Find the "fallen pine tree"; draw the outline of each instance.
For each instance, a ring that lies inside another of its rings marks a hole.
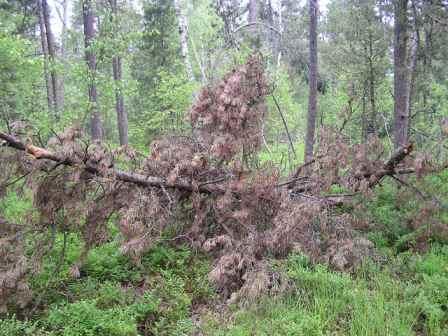
[[[361,145],[349,145],[336,132],[326,131],[321,135],[314,160],[301,166],[287,180],[282,180],[277,168],[270,166],[255,170],[253,163],[261,144],[260,134],[261,118],[266,115],[264,98],[269,93],[260,60],[253,56],[246,64],[228,74],[217,85],[203,88],[190,114],[196,137],[166,137],[153,142],[149,157],[141,161],[130,148],[110,150],[98,143],[92,143],[84,139],[79,129],[72,128],[50,139],[46,146],[36,146],[21,124],[16,122],[9,133],[1,132],[0,168],[3,173],[1,192],[23,177],[33,194],[33,202],[39,216],[31,217],[24,226],[5,229],[8,225],[1,222],[0,249],[4,255],[0,262],[0,301],[4,310],[15,301],[25,304],[30,297],[26,283],[28,275],[36,271],[43,256],[52,246],[55,233],[81,232],[85,244],[80,259],[72,268],[72,275],[77,278],[89,249],[108,240],[107,223],[113,214],[118,215],[117,225],[122,239],[121,249],[138,263],[141,255],[169,232],[171,241],[182,240],[215,256],[215,263],[209,278],[223,295],[234,300],[261,291],[267,292],[284,288],[284,280],[269,275],[268,256],[283,257],[293,250],[307,254],[312,260],[326,262],[340,270],[350,270],[358,264],[362,256],[372,252],[372,243],[354,235],[351,224],[354,219],[349,212],[337,213],[332,210],[358,194],[367,193],[385,177],[414,173],[416,168],[409,159],[413,145],[402,146],[386,160],[382,159],[383,149],[379,141]],[[34,255],[26,258],[22,248],[26,233],[34,234]],[[336,185],[346,190],[346,194],[332,194],[331,190]],[[417,170],[423,171],[421,161]]]

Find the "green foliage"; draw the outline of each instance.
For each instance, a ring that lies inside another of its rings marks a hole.
[[[29,120],[40,119],[42,117],[42,104],[43,92],[35,88],[42,84],[42,63],[38,58],[32,57],[33,49],[33,45],[28,41],[17,36],[6,35],[0,32],[0,112],[2,116],[2,124],[6,119],[13,120],[22,119]]]
[[[416,185],[422,194],[416,194],[415,191],[408,188],[404,188],[392,181],[386,181],[381,186],[377,187],[373,196],[366,204],[365,210],[359,213],[360,219],[367,215],[370,220],[371,225],[371,229],[367,236],[380,248],[387,248],[392,247],[396,252],[400,252],[410,248],[416,246],[417,240],[423,236],[428,235],[427,240],[431,242],[447,243],[448,239],[444,229],[448,219],[446,211],[437,211],[426,216],[419,217],[431,203],[427,200],[438,202],[444,206],[447,201],[446,196],[448,192],[447,184],[448,180],[448,172],[440,172],[442,173],[428,175],[418,179],[413,178],[409,178],[408,182],[412,185]],[[422,195],[429,195],[427,199],[422,199]]]
[[[175,133],[186,129],[188,122],[185,117],[193,98],[193,94],[197,88],[196,84],[188,81],[186,75],[174,72],[168,72],[162,69],[157,75],[157,84],[156,88],[147,94],[147,98],[141,102],[145,108],[139,115],[130,118],[130,122],[129,133],[133,143],[139,144],[138,149],[145,149],[149,139],[153,139],[157,135],[169,132]]]
[[[53,307],[50,309],[48,317],[45,322],[50,329],[54,330],[55,335],[68,336],[88,336],[99,335],[122,336],[134,336],[138,335],[135,320],[135,316],[129,310],[120,308],[100,309],[96,306],[96,300],[83,300],[77,302]]]
[[[45,332],[40,328],[38,327],[37,322],[21,321],[17,320],[15,316],[10,317],[5,319],[0,319],[0,336],[35,336],[52,335]]]
[[[94,249],[90,251],[85,264],[82,268],[82,270],[85,274],[98,280],[99,281],[134,281],[139,279],[140,277],[130,262],[128,258],[120,253],[118,245],[115,241],[111,243],[108,243],[100,247]]]
[[[447,249],[436,247],[425,256],[412,256],[411,260],[399,256],[387,267],[382,269],[372,263],[365,264],[353,277],[347,274],[333,272],[322,266],[312,266],[305,257],[298,255],[291,255],[284,266],[284,270],[294,281],[295,291],[280,298],[266,298],[246,309],[237,308],[232,315],[232,320],[225,323],[226,327],[222,329],[223,321],[218,317],[209,316],[204,325],[204,334],[209,335],[351,335],[446,335],[448,324],[448,313],[446,307],[448,296],[446,260]],[[406,268],[409,278],[399,279],[397,275],[402,275]]]
[[[5,219],[10,221],[14,223],[22,223],[26,218],[26,214],[29,214],[32,209],[31,195],[28,190],[26,190],[20,194],[15,191],[10,189],[4,197],[0,198],[0,215]]]
[[[53,253],[45,259],[41,273],[32,279],[33,290],[43,306],[48,307],[48,317],[36,321],[51,335],[65,336],[78,335],[100,336],[105,335],[138,335],[142,332],[157,335],[189,335],[193,329],[190,313],[192,304],[203,303],[212,298],[213,292],[208,282],[209,262],[202,257],[194,254],[187,248],[172,248],[162,245],[158,245],[144,255],[140,266],[133,265],[128,258],[120,254],[115,241],[92,249],[80,270],[81,275],[80,279],[73,279],[69,273],[69,268],[78,259],[82,246],[78,237],[72,233],[67,239],[64,261],[58,274],[55,269],[60,260],[63,239],[61,234],[56,239]]]

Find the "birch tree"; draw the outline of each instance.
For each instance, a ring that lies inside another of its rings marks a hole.
[[[186,70],[189,80],[194,81],[195,79],[190,59],[188,45],[188,20],[181,2],[181,0],[174,0],[174,5],[177,19],[180,38],[180,44],[181,54]]]

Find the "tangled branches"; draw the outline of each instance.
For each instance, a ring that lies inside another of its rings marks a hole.
[[[264,96],[268,93],[260,59],[253,57],[244,65],[234,70],[215,86],[203,89],[191,113],[192,124],[199,138],[181,137],[165,137],[153,142],[150,156],[141,162],[131,150],[110,151],[102,145],[85,141],[78,129],[69,129],[51,139],[45,149],[20,140],[18,129],[16,135],[0,133],[4,145],[0,149],[0,156],[9,160],[24,177],[33,194],[34,205],[40,216],[30,217],[27,228],[41,232],[80,232],[84,240],[84,251],[72,274],[80,276],[79,269],[90,248],[109,240],[108,222],[115,213],[122,242],[121,250],[138,262],[141,255],[168,233],[187,238],[190,244],[207,252],[216,259],[209,278],[224,296],[236,300],[243,295],[256,295],[258,290],[286,288],[287,283],[270,270],[265,261],[267,256],[282,257],[295,249],[307,254],[314,260],[327,262],[341,270],[349,270],[372,248],[369,242],[355,238],[351,229],[353,218],[346,214],[336,214],[331,208],[341,203],[344,195],[327,195],[334,184],[346,189],[352,194],[368,190],[384,178],[408,169],[400,166],[413,148],[406,145],[385,161],[381,160],[383,150],[379,143],[350,146],[337,134],[328,131],[322,135],[316,159],[308,163],[305,176],[300,168],[285,182],[280,180],[279,173],[275,166],[253,171],[243,162],[248,155],[254,155],[259,146],[261,121],[265,114]],[[29,269],[17,243],[10,247],[18,233],[5,228],[2,223],[0,234],[1,269],[7,278],[0,278],[0,297],[30,296],[24,281]],[[40,240],[51,245],[51,238]],[[4,175],[5,182],[13,177]]]

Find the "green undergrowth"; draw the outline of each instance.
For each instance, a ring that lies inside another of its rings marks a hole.
[[[399,255],[388,263],[387,267],[381,267],[368,262],[354,275],[334,272],[322,265],[312,266],[303,255],[291,255],[281,266],[293,281],[293,289],[291,293],[275,298],[265,298],[258,303],[249,307],[234,307],[224,321],[221,316],[211,313],[204,317],[203,333],[207,335],[307,335],[448,335],[448,247],[434,246],[432,250],[423,256],[410,254]]]
[[[63,235],[57,237],[52,254],[45,259],[42,272],[32,278],[31,283],[35,297],[31,305],[38,308],[30,322],[24,322],[11,315],[0,321],[0,336],[25,335],[85,336],[103,335],[108,336],[161,335],[189,335],[193,331],[192,310],[195,306],[211,300],[214,294],[208,283],[209,261],[205,256],[197,254],[184,247],[170,247],[163,245],[158,245],[145,254],[140,264],[136,265],[120,253],[117,240],[91,250],[85,262],[80,268],[80,278],[74,279],[70,273],[70,268],[78,258],[82,247],[79,237],[73,233],[66,237],[64,259],[60,266],[64,242]]]
[[[284,335],[418,335],[439,336],[448,335],[448,246],[433,245],[427,253],[421,255],[409,252],[399,253],[382,266],[368,261],[354,274],[333,272],[323,265],[313,265],[303,255],[290,255],[286,260],[273,262],[277,270],[286,273],[291,280],[291,290],[276,297],[266,297],[248,306],[231,306],[223,312],[212,305],[201,312],[201,327],[194,326],[191,316],[195,303],[212,302],[213,296],[205,278],[207,262],[186,250],[157,247],[145,256],[144,265],[152,268],[151,272],[136,271],[134,282],[127,283],[112,278],[118,268],[128,269],[127,263],[118,263],[110,267],[111,280],[104,280],[107,271],[101,270],[96,276],[97,268],[86,268],[82,277],[77,280],[64,280],[59,292],[67,294],[65,298],[60,297],[50,304],[40,316],[32,322],[21,322],[13,317],[0,321],[0,335],[159,335]]]
[[[215,336],[228,335],[367,335],[383,335],[448,336],[448,244],[436,236],[430,238],[427,250],[418,252],[412,243],[417,234],[408,225],[409,218],[418,214],[419,201],[411,198],[399,198],[395,184],[386,182],[378,188],[366,206],[364,214],[372,225],[365,233],[374,243],[381,258],[367,261],[353,274],[335,272],[322,265],[312,265],[305,256],[294,254],[281,261],[272,261],[273,266],[280,272],[286,274],[291,281],[288,291],[275,297],[265,297],[252,304],[226,306],[210,286],[207,276],[211,268],[211,259],[186,247],[169,245],[163,242],[156,245],[136,264],[119,252],[120,238],[111,226],[112,240],[90,251],[76,278],[71,275],[71,268],[79,259],[82,249],[82,241],[77,233],[57,234],[51,254],[45,258],[41,271],[30,279],[34,297],[26,312],[18,310],[0,319],[0,336],[33,335],[72,336],[205,335]],[[4,217],[19,223],[32,208],[30,199],[25,192],[21,195],[10,193],[1,202]],[[424,190],[448,194],[448,175],[431,176]],[[436,214],[443,225],[447,225],[446,213]]]
[[[373,196],[366,204],[365,211],[360,215],[368,218],[371,228],[368,233],[368,238],[374,242],[377,248],[383,251],[396,253],[415,248],[419,236],[426,235],[429,243],[448,244],[448,170],[437,174],[430,175],[418,180],[411,178],[407,182],[415,187],[430,200],[423,200],[415,190],[401,186],[389,180],[377,187]],[[439,209],[430,217],[419,216],[425,211],[425,205],[435,201]],[[413,221],[417,222],[410,226]]]

